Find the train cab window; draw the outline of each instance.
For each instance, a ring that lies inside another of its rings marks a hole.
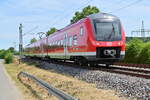
[[[81,26],[80,29],[80,36],[83,36],[84,32],[83,26]]]
[[[73,37],[73,41],[75,46],[77,45],[77,35],[74,35]]]
[[[72,46],[73,38],[71,35],[69,38],[69,46],[71,47]]]
[[[95,33],[95,37],[97,41],[116,41],[121,40],[121,29],[120,31],[121,27],[120,22],[116,20],[117,21],[108,21],[104,20],[100,19],[102,20],[94,20]]]

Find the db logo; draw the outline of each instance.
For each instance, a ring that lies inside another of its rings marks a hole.
[[[112,46],[112,42],[107,42],[106,45],[108,46]]]

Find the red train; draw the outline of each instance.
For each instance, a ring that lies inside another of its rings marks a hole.
[[[82,65],[87,64],[105,64],[107,65],[112,64],[117,61],[123,59],[125,55],[125,33],[120,21],[116,16],[110,14],[104,13],[100,13],[96,14],[93,14],[83,19],[79,20],[79,21],[60,30],[51,35],[40,40],[32,44],[26,46],[24,55],[26,56],[33,57],[38,57],[43,58],[54,59],[71,60]]]

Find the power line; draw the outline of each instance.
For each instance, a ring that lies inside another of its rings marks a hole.
[[[116,1],[114,0],[116,2],[111,2],[112,0],[111,1],[107,1],[110,3],[106,6],[112,6],[113,5],[114,7],[114,4],[120,4],[126,2],[128,2],[128,0],[122,0]],[[130,1],[131,0],[129,0],[129,1]]]
[[[29,34],[35,34],[33,33],[29,33],[31,32],[38,28],[38,26],[36,26],[36,27],[23,34],[23,36]],[[70,12],[65,15],[67,16],[63,16],[65,17],[59,19],[59,20],[56,21],[52,24],[53,26],[61,20],[65,18],[69,15],[70,15],[71,12]],[[89,0],[89,1],[80,7],[75,10],[80,10],[78,9],[84,8],[82,7],[88,4],[93,1],[95,0]],[[57,17],[59,16],[55,16],[55,20]]]
[[[66,14],[65,15],[64,17],[59,18],[59,20],[56,20],[54,23],[52,23],[53,26],[57,24],[57,23],[61,21],[60,20],[62,20],[66,18],[67,16],[68,18],[68,14],[69,16],[71,12],[72,15],[72,11]],[[89,4],[91,2],[95,0],[89,0],[89,1],[80,7],[75,10],[78,10]],[[54,18],[57,19],[57,17]]]
[[[144,35],[148,35],[150,32],[149,28],[148,30],[146,29],[145,29],[144,25],[144,21],[142,21],[142,24],[141,29],[135,30],[134,29],[131,33],[131,37],[134,37],[137,33],[137,37],[147,37]],[[134,33],[135,33],[135,34],[134,35]]]
[[[34,33],[30,33],[38,28],[38,26],[37,26],[32,29],[24,33],[23,36],[27,35],[28,34],[32,34]]]
[[[126,8],[128,8],[142,1],[143,0],[137,0],[127,5],[122,7],[108,13],[116,12]]]

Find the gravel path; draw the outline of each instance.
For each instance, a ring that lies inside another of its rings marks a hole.
[[[142,100],[150,100],[150,80],[146,79],[145,79],[134,77],[129,76],[125,75],[117,74],[113,73],[105,72],[98,70],[89,70],[80,68],[70,67],[65,67],[62,65],[50,64],[46,62],[37,62],[39,61],[35,62],[41,65],[40,66],[44,67],[45,69],[52,70],[56,71],[56,72],[72,76],[81,80],[83,80],[89,83],[95,83],[97,87],[97,88],[104,89],[112,89],[118,92],[120,96],[124,96],[129,98],[130,99],[137,98],[135,99]]]
[[[0,61],[0,100],[23,100],[23,98],[19,91],[17,89],[14,85],[9,77],[6,72],[3,65],[3,61],[1,59]]]

